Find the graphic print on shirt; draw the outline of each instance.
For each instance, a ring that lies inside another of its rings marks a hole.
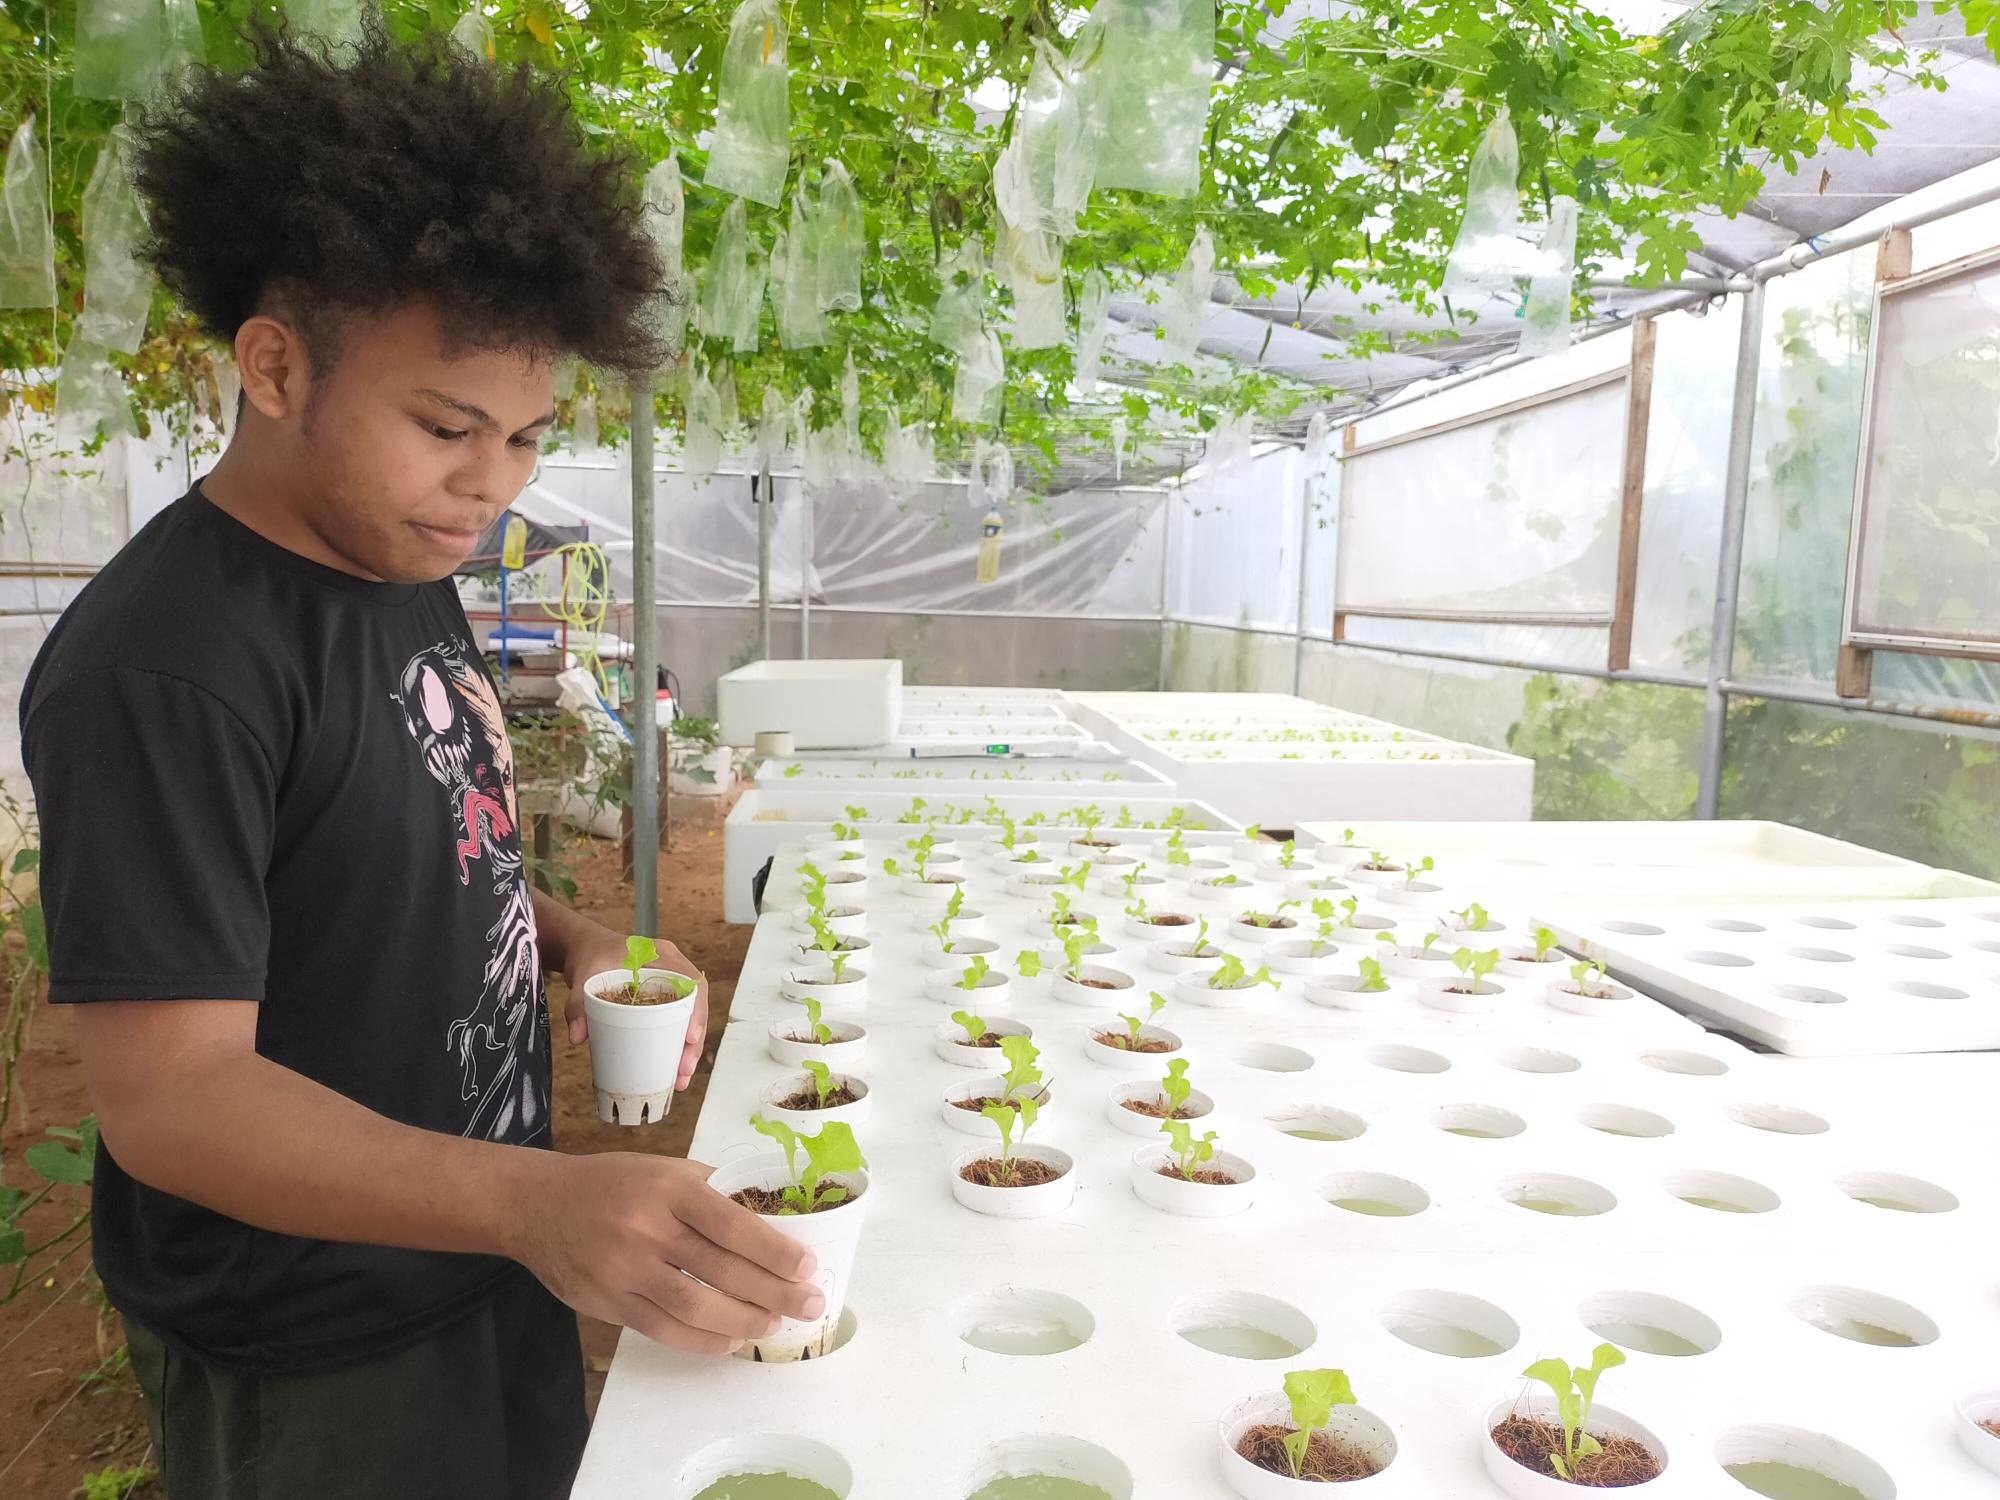
[[[450,1026],[445,1045],[459,1060],[462,1099],[474,1104],[464,1135],[513,1140],[540,1128],[548,1115],[544,1070],[533,1062],[538,1048],[546,1045],[546,1020],[539,1001],[539,959],[532,910],[518,842],[513,759],[497,697],[485,675],[467,659],[462,641],[451,637],[416,654],[404,667],[395,697],[429,774],[445,789],[457,875],[462,885],[490,887],[499,912],[487,935],[488,955],[477,1003]]]

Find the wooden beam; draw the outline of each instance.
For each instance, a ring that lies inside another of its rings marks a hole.
[[[1872,650],[1843,642],[1837,655],[1835,689],[1837,696],[1845,698],[1866,699],[1872,695]]]
[[[1627,397],[1619,538],[1612,624],[1610,630],[1607,663],[1608,670],[1625,671],[1630,665],[1650,415],[1657,334],[1655,320],[1641,317],[1634,325]]]
[[[1912,245],[1911,232],[1905,228],[1896,228],[1885,232],[1878,243],[1876,278],[1878,283],[1899,281],[1911,275],[1912,257]]]

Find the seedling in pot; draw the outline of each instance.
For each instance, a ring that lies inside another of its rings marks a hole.
[[[1586,960],[1570,965],[1570,973],[1574,992],[1586,998],[1599,999],[1613,999],[1617,991],[1605,981],[1605,966],[1600,962]]]
[[[968,993],[975,992],[992,969],[984,956],[975,955],[969,961],[966,967],[954,986]]]
[[[1277,859],[1278,865],[1286,871],[1292,870],[1296,862],[1296,842],[1292,839],[1287,839],[1282,843]]]
[[[1340,923],[1336,906],[1329,899],[1321,898],[1313,901],[1310,908],[1312,915],[1318,919],[1318,927],[1310,945],[1310,955],[1316,959],[1335,946],[1333,931]],[[1345,904],[1352,907],[1351,901]]]
[[[1450,959],[1462,977],[1462,982],[1449,987],[1452,992],[1477,995],[1485,978],[1492,973],[1500,958],[1498,950],[1475,951],[1464,945],[1454,950]]]
[[[1192,857],[1185,847],[1183,831],[1177,827],[1169,835],[1166,859],[1170,866],[1186,866],[1192,864]]]
[[[1030,1105],[1038,1106],[1048,1096],[1045,1076],[1037,1065],[1040,1050],[1030,1038],[1022,1036],[1005,1036],[999,1039],[999,1048],[1008,1063],[1002,1075],[1002,1089],[998,1096],[976,1096],[954,1101],[955,1107],[992,1116],[994,1109],[1010,1113]]]
[[[1425,855],[1417,863],[1405,869],[1405,877],[1406,887],[1415,883],[1419,875],[1430,872],[1435,866],[1431,856]]]
[[[1122,1099],[1121,1106],[1133,1113],[1164,1121],[1179,1121],[1193,1116],[1188,1104],[1194,1090],[1187,1080],[1188,1062],[1183,1058],[1174,1058],[1169,1061],[1156,1098]]]
[[[1095,981],[1084,978],[1083,970],[1087,951],[1096,945],[1097,933],[1094,919],[1083,918],[1060,938],[1065,956],[1064,976],[1074,983],[1096,988],[1119,988],[1105,981]]]
[[[825,874],[812,862],[801,864],[799,871],[809,915],[818,916],[825,912],[827,901],[826,889],[827,881]]]
[[[850,1126],[841,1121],[826,1122],[816,1134],[802,1134],[787,1124],[752,1115],[752,1127],[777,1143],[784,1152],[790,1181],[780,1190],[746,1188],[731,1195],[734,1201],[759,1213],[786,1216],[809,1214],[832,1208],[848,1199],[848,1189],[825,1179],[834,1174],[857,1171],[867,1165]]]
[[[1004,814],[1000,814],[999,819],[1002,826],[1000,845],[1011,853],[1016,849],[1019,838],[1018,827],[1014,820]]]
[[[813,947],[827,957],[831,970],[830,983],[837,984],[848,982],[845,974],[848,958],[843,939],[833,931],[829,923],[822,915],[816,913],[808,919],[813,936]]]
[[[794,1034],[791,1039],[796,1042],[823,1045],[831,1043],[833,1039],[833,1032],[822,1020],[823,1008],[820,1002],[809,998],[804,1003],[807,1021],[807,1035],[803,1037]]]
[[[1357,966],[1361,981],[1356,985],[1357,992],[1370,993],[1385,991],[1389,987],[1379,962],[1375,958],[1365,957],[1360,959]]]
[[[1086,860],[1075,866],[1067,866],[1060,869],[1058,886],[1072,887],[1080,894],[1085,891],[1088,877],[1092,867],[1091,862]]]
[[[1038,1117],[1038,1105],[1034,1099],[1024,1099],[1015,1107],[995,1102],[986,1104],[981,1112],[994,1123],[1001,1136],[1001,1149],[998,1158],[983,1158],[967,1164],[961,1174],[967,1181],[985,1186],[1008,1187],[1035,1186],[1059,1176],[1059,1171],[1047,1163],[1018,1157],[1016,1144],[1025,1145],[1025,1138]]]
[[[1043,971],[1044,966],[1038,953],[1029,948],[1018,952],[1015,962],[1018,973],[1023,979],[1031,979],[1039,976]]]
[[[1326,1430],[1336,1407],[1357,1405],[1348,1376],[1336,1369],[1287,1372],[1283,1388],[1290,1407],[1291,1427],[1265,1423],[1249,1428],[1237,1442],[1237,1455],[1265,1470],[1307,1482],[1343,1482],[1370,1477],[1379,1470],[1372,1457],[1333,1438]]]
[[[1247,912],[1243,914],[1241,920],[1248,925],[1264,929],[1271,929],[1296,925],[1295,919],[1287,918],[1286,913],[1290,910],[1297,908],[1302,904],[1298,901],[1289,900],[1281,902],[1272,912]]]
[[[801,1064],[810,1081],[810,1091],[800,1090],[782,1100],[782,1108],[800,1110],[822,1110],[839,1107],[855,1102],[857,1097],[846,1082],[836,1082],[828,1064],[814,1059],[808,1059]]]
[[[1216,1132],[1209,1130],[1197,1139],[1190,1124],[1178,1119],[1162,1119],[1161,1129],[1169,1138],[1170,1162],[1160,1168],[1160,1175],[1179,1178],[1186,1182],[1217,1186],[1234,1185],[1235,1179],[1225,1172],[1207,1165],[1217,1156]]]
[[[1472,902],[1467,907],[1451,913],[1459,919],[1463,930],[1475,932],[1494,930],[1499,924],[1494,923],[1484,907],[1476,902]]]
[[[831,834],[835,841],[841,843],[854,842],[860,840],[861,832],[858,826],[836,821],[831,825]]]
[[[1558,941],[1557,935],[1548,927],[1544,926],[1535,929],[1531,935],[1534,944],[1532,961],[1537,963],[1554,962],[1560,961],[1561,955],[1550,956]]]
[[[625,971],[629,977],[626,984],[602,999],[635,1006],[670,1004],[695,992],[695,982],[682,976],[655,974],[642,979],[642,972],[653,964],[658,956],[657,946],[652,939],[635,935],[627,938]]]
[[[1205,917],[1198,920],[1194,941],[1190,944],[1177,956],[1195,959],[1205,959],[1212,956],[1219,956],[1222,951],[1207,944],[1206,938],[1210,925]]]
[[[926,821],[923,810],[929,806],[925,798],[917,797],[912,799],[910,806],[898,819],[899,823],[913,825]]]
[[[938,941],[941,951],[949,954],[955,949],[949,934],[951,927],[963,908],[965,890],[961,888],[954,891],[947,903],[940,920],[926,929]]]
[[[1248,883],[1235,873],[1230,872],[1208,878],[1207,883],[1210,887],[1218,889],[1231,888]]]
[[[990,1032],[982,1018],[968,1011],[954,1011],[951,1018],[965,1033],[965,1045],[983,1048],[998,1048],[1000,1039],[996,1034]]]
[[[1119,1012],[1118,1019],[1124,1023],[1126,1028],[1123,1033],[1107,1028],[1096,1033],[1094,1038],[1103,1045],[1134,1053],[1152,1050],[1166,1051],[1170,1049],[1164,1041],[1148,1046],[1141,1036],[1144,1026],[1156,1018],[1167,1002],[1157,991],[1149,993],[1150,1005],[1145,1018]]]
[[[1585,1488],[1620,1488],[1643,1482],[1660,1473],[1660,1462],[1639,1440],[1619,1434],[1603,1439],[1589,1432],[1589,1420],[1600,1375],[1626,1362],[1620,1349],[1607,1343],[1594,1349],[1589,1367],[1573,1367],[1558,1358],[1538,1361],[1523,1372],[1526,1377],[1546,1385],[1555,1393],[1560,1426],[1516,1413],[1494,1428],[1490,1437],[1508,1457],[1528,1468]]]
[[[1405,870],[1406,866],[1389,859],[1382,851],[1371,851],[1367,860],[1359,868],[1378,873],[1399,873]]]
[[[1205,981],[1208,988],[1229,990],[1253,988],[1259,985],[1268,985],[1275,989],[1280,988],[1280,981],[1272,975],[1267,965],[1254,972],[1247,971],[1243,961],[1235,955],[1225,953],[1219,966]]]

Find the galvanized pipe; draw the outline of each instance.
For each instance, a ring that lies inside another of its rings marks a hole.
[[[634,658],[632,719],[634,738],[633,834],[634,934],[658,936],[659,797],[660,783],[657,683],[657,627],[655,575],[655,503],[653,389],[650,374],[640,374],[631,380],[632,416],[631,429]]]
[[[752,483],[752,493],[758,516],[758,609],[760,660],[770,660],[772,656],[771,600],[770,585],[770,517],[772,493],[772,477],[767,460],[762,466],[759,477]]]

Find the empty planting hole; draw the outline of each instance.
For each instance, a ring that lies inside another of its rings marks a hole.
[[[1277,1043],[1253,1043],[1237,1050],[1231,1059],[1240,1066],[1257,1071],[1289,1073],[1306,1071],[1312,1067],[1314,1060],[1311,1054],[1299,1048]]]
[[[1825,1133],[1830,1129],[1829,1123],[1820,1116],[1796,1107],[1771,1104],[1747,1104],[1730,1110],[1730,1118],[1740,1125],[1777,1134],[1810,1135]]]
[[[1773,1211],[1781,1205],[1778,1195],[1770,1189],[1748,1179],[1730,1174],[1708,1171],[1692,1171],[1672,1174],[1662,1183],[1669,1194],[1692,1206],[1716,1212],[1740,1214],[1759,1214]]]
[[[1905,958],[1933,961],[1946,959],[1950,956],[1946,951],[1926,946],[1903,944],[1889,944],[1884,946],[1883,952]]]
[[[1604,1214],[1616,1207],[1617,1199],[1608,1189],[1583,1179],[1559,1174],[1524,1174],[1504,1180],[1500,1185],[1500,1196],[1520,1208],[1555,1217],[1590,1217]]]
[[[1713,1319],[1689,1305],[1661,1295],[1634,1291],[1609,1291],[1588,1298],[1579,1309],[1579,1319],[1598,1336],[1625,1349],[1665,1357],[1690,1357],[1712,1352],[1721,1342],[1722,1332]]]
[[[700,1450],[681,1470],[674,1484],[674,1500],[778,1500],[846,1500],[854,1480],[848,1462],[831,1446],[790,1433],[765,1433],[728,1438]]]
[[[1884,1348],[1912,1348],[1933,1343],[1941,1336],[1937,1323],[1915,1307],[1890,1297],[1860,1289],[1840,1286],[1814,1286],[1805,1288],[1788,1303],[1788,1308],[1795,1317],[1817,1329],[1857,1343]]]
[[[1721,1076],[1729,1071],[1727,1064],[1709,1055],[1691,1051],[1670,1049],[1643,1054],[1639,1059],[1643,1064],[1662,1072],[1686,1076]]]
[[[1245,1292],[1221,1292],[1186,1298],[1171,1311],[1172,1328],[1181,1339],[1207,1351],[1234,1358],[1266,1360],[1294,1358],[1315,1343],[1318,1333],[1311,1319],[1297,1308],[1271,1297]]]
[[[1967,992],[1950,986],[1924,981],[1895,981],[1887,987],[1894,992],[1918,998],[1942,1000],[1960,1000],[1968,998]]]
[[[1580,1060],[1571,1055],[1554,1049],[1534,1048],[1519,1048],[1502,1053],[1498,1059],[1503,1066],[1515,1071],[1533,1074],[1559,1074],[1577,1071],[1581,1066]]]
[[[1689,962],[1708,966],[1731,967],[1749,967],[1755,961],[1746,956],[1721,950],[1705,949],[1690,951],[1684,955]]]
[[[1772,986],[1772,993],[1778,997],[1802,1003],[1820,1005],[1845,1003],[1847,998],[1844,994],[1820,987],[1786,984]]]
[[[1969,946],[1979,951],[1990,953],[2000,953],[2000,941],[1984,940],[1974,940]]]
[[[1514,1319],[1499,1307],[1469,1295],[1439,1290],[1421,1290],[1401,1293],[1386,1300],[1377,1311],[1383,1327],[1402,1342],[1437,1355],[1458,1358],[1484,1358],[1506,1353],[1518,1343],[1521,1331]]]
[[[1431,1074],[1444,1072],[1452,1066],[1450,1060],[1442,1055],[1425,1049],[1402,1045],[1385,1045],[1373,1048],[1366,1055],[1368,1061],[1376,1066],[1387,1070],[1415,1074]]]
[[[1757,923],[1736,919],[1719,918],[1708,920],[1704,925],[1714,930],[1744,933],[1756,933],[1766,931],[1765,927]]]
[[[1601,924],[1605,929],[1623,934],[1638,936],[1662,936],[1665,930],[1658,926],[1641,922],[1622,920],[1609,920]]]
[[[1078,1301],[1058,1293],[1030,1288],[1005,1287],[964,1298],[952,1308],[953,1327],[963,1342],[988,1352],[1013,1356],[1037,1356],[1063,1353],[1083,1345],[1095,1332],[1094,1316]]]
[[[1324,1143],[1335,1143],[1355,1139],[1365,1133],[1368,1127],[1363,1118],[1348,1111],[1328,1106],[1297,1105],[1280,1109],[1266,1116],[1267,1123],[1282,1133],[1300,1140]]]
[[[1854,1200],[1884,1210],[1908,1213],[1941,1213],[1955,1211],[1960,1205],[1956,1195],[1939,1186],[1913,1177],[1892,1173],[1871,1172],[1850,1174],[1839,1179],[1837,1185],[1841,1191]]]
[[[1771,1500],[1895,1500],[1897,1489],[1887,1472],[1864,1454],[1837,1439],[1803,1429],[1776,1425],[1731,1428],[1717,1438],[1714,1451],[1717,1462],[1743,1489]]]
[[[1134,1482],[1126,1465],[1105,1449],[1075,1437],[1035,1434],[1005,1440],[988,1446],[970,1471],[964,1488],[968,1500],[1132,1500]]]
[[[1905,926],[1929,928],[1940,928],[1946,925],[1942,920],[1932,917],[1914,914],[1889,914],[1883,919],[1891,923]]]
[[[1359,1172],[1336,1174],[1321,1185],[1320,1196],[1335,1207],[1351,1213],[1375,1217],[1404,1217],[1419,1214],[1431,1206],[1428,1192],[1412,1181],[1380,1173]]]
[[[1609,1103],[1583,1105],[1575,1114],[1578,1122],[1600,1133],[1620,1137],[1650,1139],[1671,1135],[1675,1129],[1673,1122],[1655,1113],[1631,1106]]]
[[[1843,950],[1812,946],[1796,946],[1786,950],[1790,955],[1806,961],[1828,963],[1845,963],[1854,961],[1854,955]]]
[[[1489,1140],[1505,1139],[1521,1134],[1526,1127],[1520,1116],[1495,1106],[1475,1104],[1454,1104],[1440,1107],[1432,1113],[1431,1121],[1438,1130],[1465,1138]]]
[[[1823,915],[1807,915],[1797,919],[1800,924],[1824,930],[1854,930],[1856,924],[1847,920]]]

